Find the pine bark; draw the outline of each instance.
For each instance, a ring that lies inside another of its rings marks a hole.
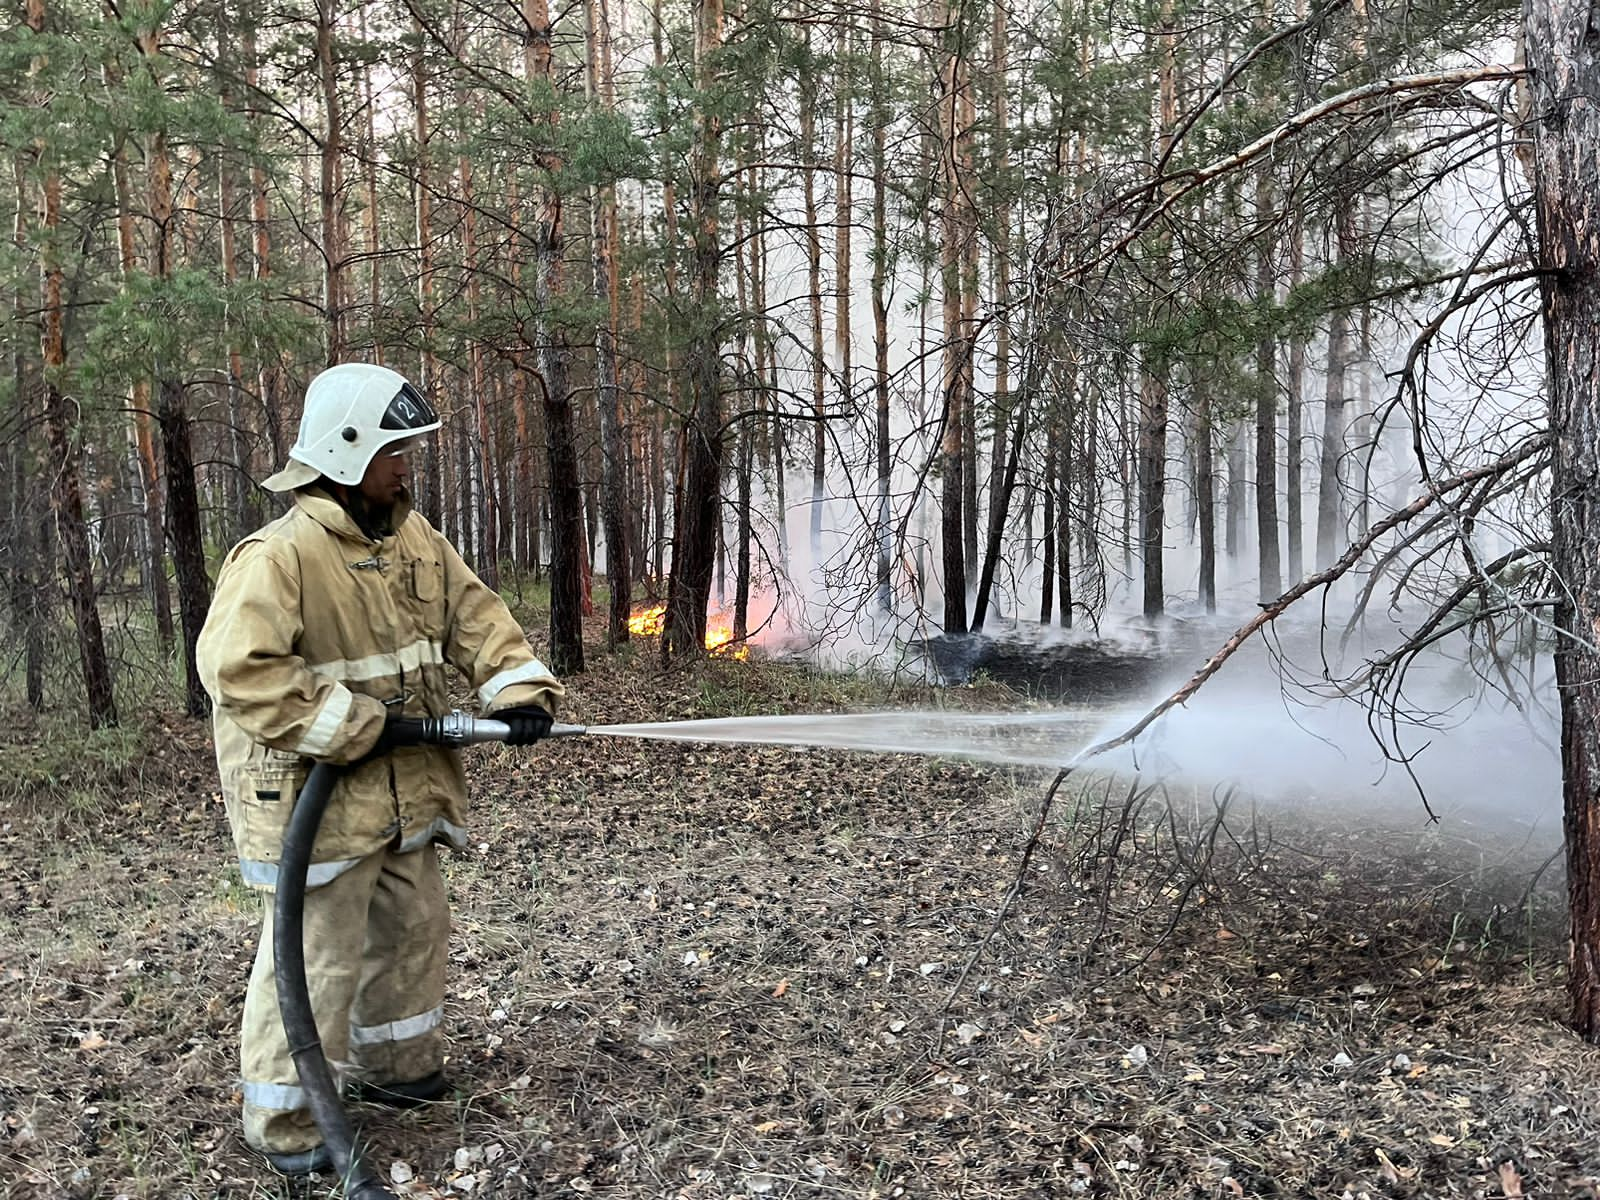
[[[984,553],[977,592],[975,598],[971,626],[973,630],[981,629],[986,619],[1001,549],[1006,524],[1009,518],[1011,501],[1015,491],[1020,456],[1027,433],[1028,410],[1025,402],[1016,406],[1016,427],[1011,432],[1008,455],[1001,477],[991,495]],[[1023,390],[1025,397],[1032,389],[1028,388]]]
[[[561,197],[550,185],[538,187],[536,230],[538,266],[536,288],[540,318],[539,336],[547,458],[548,500],[550,519],[550,656],[552,668],[562,675],[584,670],[582,635],[584,550],[582,499],[570,382],[570,349],[566,330],[551,314],[563,292],[563,217]],[[529,35],[526,57],[528,77],[548,89],[547,146],[557,145],[556,83],[552,69],[552,24],[547,0],[525,0],[523,12]],[[554,150],[546,148],[539,166],[551,174],[561,166]]]
[[[887,143],[890,114],[883,60],[884,26],[881,0],[873,4],[871,36],[872,98],[872,227],[873,245],[871,283],[874,341],[873,388],[874,392],[877,544],[876,567],[877,600],[880,611],[889,613],[893,606],[891,583],[893,536],[892,528],[888,304]]]
[[[945,0],[941,23],[950,22],[940,66],[938,154],[941,162],[940,249],[943,348],[941,386],[943,398],[941,528],[944,604],[943,630],[948,635],[968,632],[964,502],[965,445],[964,436],[969,398],[964,391],[965,382],[961,287],[963,275],[961,192],[957,146],[961,108],[959,92],[963,75],[959,30],[954,25],[955,6]]]
[[[1199,390],[1196,419],[1195,480],[1199,557],[1199,598],[1207,614],[1216,612],[1216,542],[1214,416],[1211,388],[1203,381]]]
[[[471,397],[477,444],[476,477],[479,481],[477,513],[478,551],[475,569],[490,589],[498,590],[500,581],[498,563],[500,508],[493,482],[495,473],[483,341],[473,337],[469,350]],[[476,327],[481,307],[481,268],[477,232],[477,202],[475,194],[475,170],[471,155],[463,153],[459,161],[463,266],[466,274],[465,299],[469,327]],[[464,91],[457,94],[458,111],[466,111],[470,102]]]
[[[166,486],[165,507],[178,591],[179,624],[184,648],[186,712],[195,718],[209,715],[210,701],[200,679],[195,648],[212,596],[205,562],[204,537],[185,384],[177,362],[155,362],[157,386],[157,422],[160,433]],[[171,165],[164,128],[158,125],[151,135],[148,150],[150,210],[154,228],[153,273],[163,286],[171,281],[176,267],[177,215],[173,202]],[[139,28],[137,40],[148,70],[159,79],[159,29],[151,24]]]
[[[995,234],[991,252],[991,275],[994,291],[993,302],[996,313],[994,355],[994,395],[989,478],[990,526],[994,525],[994,507],[1004,485],[1004,464],[1007,458],[1007,429],[1012,403],[1010,383],[1011,353],[1011,212],[1009,183],[1004,180],[1009,170],[1008,7],[1004,0],[996,0],[992,10],[989,94],[991,133],[991,174],[996,181]]]
[[[964,48],[956,60],[954,151],[956,214],[959,225],[960,317],[962,420],[962,527],[964,561],[969,571],[979,565],[979,475],[978,412],[975,363],[976,356],[977,308],[980,289],[978,219],[974,201],[978,185],[975,170],[975,141],[976,107],[971,66]]]
[[[324,128],[320,146],[318,195],[321,229],[324,323],[327,362],[331,365],[342,361],[345,355],[342,270],[341,216],[339,210],[338,174],[342,144],[342,118],[334,44],[336,31],[336,0],[317,0],[315,32],[316,59],[323,106]]]
[[[1143,615],[1157,617],[1165,612],[1164,551],[1166,472],[1166,451],[1169,400],[1168,365],[1160,353],[1148,353],[1144,362],[1140,384],[1138,435],[1139,545],[1142,568]],[[1155,147],[1159,161],[1167,153],[1176,121],[1176,40],[1172,0],[1163,0],[1157,37],[1157,94]],[[1163,239],[1156,252],[1158,281],[1170,277],[1169,252]]]
[[[1324,399],[1324,414],[1319,462],[1316,543],[1316,566],[1323,569],[1336,558],[1343,544],[1345,510],[1342,479],[1346,434],[1346,407],[1345,382],[1349,351],[1351,316],[1348,310],[1341,308],[1330,317]]]
[[[77,409],[61,391],[60,379],[66,367],[64,281],[59,248],[62,231],[62,180],[55,158],[56,148],[41,140],[35,143],[35,154],[42,167],[42,216],[40,344],[43,373],[44,424],[50,459],[51,497],[64,563],[69,599],[74,615],[80,664],[91,728],[116,726],[118,719],[100,615],[81,490],[80,437]],[[36,34],[43,32],[46,22],[45,0],[29,0],[26,13],[28,27]]]
[[[1053,414],[1047,425],[1044,473],[1042,484],[1041,576],[1039,618],[1040,625],[1049,626],[1054,614],[1056,581],[1055,576],[1056,539],[1055,534],[1055,482],[1062,437],[1059,418]]]
[[[1600,108],[1590,99],[1600,93],[1600,56],[1594,36],[1593,9],[1585,0],[1524,0],[1525,41],[1532,112],[1526,127],[1533,137],[1535,204],[1538,228],[1550,425],[1556,439],[1551,482],[1553,505],[1552,563],[1560,582],[1555,659],[1562,718],[1563,787],[1571,942],[1567,982],[1573,1027],[1588,1042],[1600,1042],[1600,728],[1600,652],[1594,639],[1600,620],[1600,393],[1600,200],[1594,147],[1600,144]]]
[[[1294,583],[1304,577],[1303,450],[1304,395],[1306,367],[1306,342],[1302,334],[1291,334],[1287,368],[1285,416],[1285,516],[1287,528],[1286,564],[1288,579]],[[1298,217],[1292,224],[1289,233],[1289,286],[1292,292],[1304,281],[1304,232]]]
[[[680,356],[678,351],[676,318],[679,295],[677,254],[680,242],[675,164],[665,150],[660,165],[662,181],[661,199],[664,240],[663,267],[664,314],[667,325],[663,358],[664,408],[667,413],[678,413],[680,406]],[[666,574],[664,555],[666,544],[667,498],[667,454],[664,418],[652,423],[653,454],[657,468],[652,474],[652,573],[657,587],[661,586]],[[664,112],[667,107],[667,60],[664,36],[665,28],[661,0],[652,0],[652,48],[657,77],[658,100]],[[674,495],[677,490],[678,473],[673,473]]]
[[[716,98],[716,62],[723,38],[723,0],[694,0],[695,76],[700,99],[695,111],[692,154],[692,329],[688,356],[690,413],[685,432],[682,504],[676,515],[673,561],[662,645],[664,656],[683,656],[702,653],[719,530],[721,472],[724,447],[722,426],[718,282],[720,258],[721,118]]]
[[[436,320],[434,238],[430,142],[431,138],[427,44],[420,21],[413,24],[415,47],[412,64],[412,77],[415,156],[415,229],[418,249],[417,282],[421,347],[419,353],[417,387],[443,411],[438,394],[438,373],[434,351]],[[449,539],[456,539],[451,491],[446,486],[446,466],[449,452],[444,428],[426,441],[425,457],[424,500],[432,499],[431,516]]]
[[[170,653],[175,639],[170,591],[166,569],[165,527],[163,518],[162,487],[153,431],[149,379],[141,377],[129,384],[130,434],[142,484],[145,554],[142,570],[152,606],[159,644],[164,654]],[[117,220],[120,268],[125,283],[138,268],[133,209],[125,143],[119,142],[112,156],[112,176],[117,205]]]
[[[8,531],[5,570],[9,605],[15,626],[21,628],[24,645],[25,698],[35,712],[43,708],[45,697],[43,686],[46,608],[41,593],[40,577],[47,559],[47,521],[29,485],[32,438],[26,436],[33,419],[37,359],[32,354],[28,339],[38,337],[35,323],[29,318],[36,304],[26,276],[19,273],[13,298],[13,321],[7,333],[12,355],[12,391],[15,413],[11,435],[4,440],[7,475],[5,527]],[[32,192],[27,176],[25,154],[13,159],[16,202],[12,241],[21,262],[28,251],[28,212]]]
[[[1246,430],[1242,421],[1230,421],[1227,428],[1226,447],[1225,533],[1224,550],[1230,562],[1235,562],[1241,553],[1246,531],[1245,524],[1247,481],[1247,469]]]
[[[801,83],[800,98],[801,152],[804,157],[802,172],[811,350],[812,426],[812,482],[809,526],[812,571],[820,569],[822,550],[821,541],[826,480],[826,364],[824,346],[820,219],[816,195],[816,87],[808,78]],[[810,44],[809,27],[805,35],[808,51]]]
[[[631,603],[630,553],[626,499],[626,446],[621,410],[617,342],[620,319],[620,300],[615,251],[618,238],[615,187],[608,183],[596,183],[591,191],[593,289],[596,299],[604,305],[604,316],[595,328],[596,400],[599,412],[602,464],[601,514],[604,531],[609,592],[606,639],[608,649],[628,641]],[[607,115],[614,110],[608,0],[585,0],[588,41],[587,77],[590,99]]]
[[[244,362],[242,349],[231,331],[226,351],[228,364],[227,397],[229,462],[227,491],[230,503],[229,541],[237,540],[259,524],[251,466],[250,442],[244,413],[243,378]],[[219,245],[223,281],[230,292],[234,290],[240,277],[237,247],[237,191],[229,154],[216,155],[216,176],[219,211]],[[218,60],[225,67],[221,73],[220,101],[224,111],[232,112],[233,102],[229,80],[233,78],[231,34],[226,6],[217,7]]]
[[[841,401],[853,413],[854,392],[853,388],[851,310],[851,252],[854,156],[854,111],[851,82],[852,29],[848,23],[841,23],[836,32],[836,74],[838,95],[834,126],[835,143],[833,168],[835,209],[834,234],[834,355]]]
[[[1272,333],[1263,333],[1258,340],[1256,352],[1255,461],[1255,494],[1258,537],[1258,597],[1263,603],[1276,598],[1282,590],[1277,494],[1277,339]],[[1275,249],[1271,233],[1272,179],[1264,170],[1257,178],[1255,202],[1257,218],[1263,229],[1257,254],[1257,295],[1263,300],[1275,297],[1274,261]]]
[[[250,166],[250,215],[252,250],[252,279],[261,286],[270,276],[271,234],[267,174],[261,155],[255,155]],[[258,371],[257,382],[274,470],[283,463],[288,446],[280,400],[281,370],[276,363],[269,363],[257,348]],[[259,86],[260,66],[257,44],[255,4],[252,0],[242,6],[240,30],[240,51],[246,88],[246,119],[253,138],[260,136]]]

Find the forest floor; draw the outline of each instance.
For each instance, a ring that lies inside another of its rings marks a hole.
[[[920,758],[588,738],[468,752],[476,807],[475,848],[446,858],[455,922],[446,1017],[453,1096],[418,1112],[351,1109],[397,1195],[499,1197],[1595,1196],[1600,1175],[1600,1053],[1564,1029],[1562,874],[1546,848],[1482,847],[1409,815],[1396,830],[1361,812],[1333,818],[1216,807],[1203,795],[1090,777],[1060,795],[1009,919],[996,925],[1049,779],[1038,773]],[[240,1142],[235,1033],[258,921],[258,899],[238,885],[204,725],[156,714],[139,742],[65,749],[22,729],[0,755],[0,1191],[8,1198],[323,1197],[333,1183],[278,1180]],[[574,685],[570,718],[588,723],[886,706],[1016,707],[1024,701],[996,687],[893,692],[773,663],[716,662],[664,675],[646,652],[593,660]]]

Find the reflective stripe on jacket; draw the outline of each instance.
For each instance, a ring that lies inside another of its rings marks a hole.
[[[553,712],[564,690],[536,656],[501,598],[480,581],[448,542],[405,502],[395,508],[395,534],[375,541],[330,497],[315,488],[297,491],[290,512],[240,542],[224,561],[197,653],[201,677],[214,702],[214,739],[225,801],[246,884],[275,887],[282,836],[296,795],[315,759],[350,764],[372,748],[389,713],[440,716],[451,708],[447,663],[468,678],[483,713],[535,703]],[[458,752],[440,747],[414,747],[366,762],[340,778],[317,837],[307,883],[322,884],[388,843],[412,850],[437,839],[465,845],[466,789]]]

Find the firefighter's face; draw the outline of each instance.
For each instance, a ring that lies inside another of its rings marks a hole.
[[[369,463],[358,490],[369,503],[383,506],[392,505],[399,501],[404,493],[409,475],[409,456],[417,444],[416,439],[407,439],[381,449]]]

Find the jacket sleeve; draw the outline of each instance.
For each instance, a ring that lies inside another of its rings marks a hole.
[[[353,694],[342,682],[314,673],[295,649],[303,630],[300,575],[295,563],[280,561],[272,547],[249,540],[230,553],[219,575],[217,589],[196,649],[201,679],[219,712],[233,721],[255,741],[280,750],[334,763],[349,763],[371,750],[387,717],[382,703],[374,697]]]
[[[523,631],[500,596],[481,581],[444,538],[440,537],[447,603],[445,658],[468,678],[477,695],[480,709],[486,715],[509,708],[536,703],[554,715],[565,689],[532,651]]]

